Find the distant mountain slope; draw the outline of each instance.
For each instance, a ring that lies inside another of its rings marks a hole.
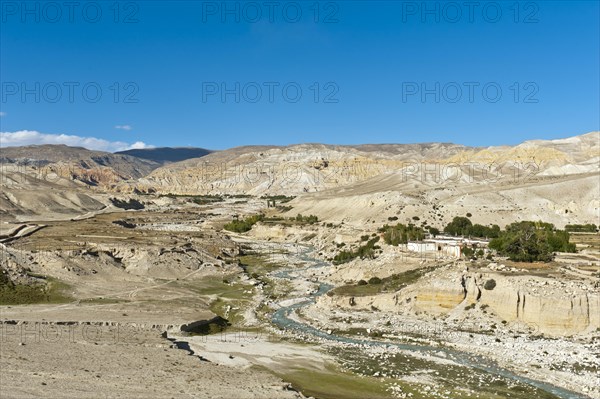
[[[158,148],[134,149],[114,153],[119,154],[134,156],[138,158],[149,160],[160,163],[177,162],[193,158],[200,158],[213,152],[213,151],[201,148],[189,147],[162,147]]]
[[[135,179],[145,176],[162,164],[128,155],[98,151],[94,151],[79,147],[71,147],[64,145],[33,145],[20,147],[0,147],[0,164],[14,164],[37,169],[44,176],[53,173],[61,177],[80,182],[93,186],[102,186],[106,187],[124,180]]]
[[[357,184],[377,176],[396,175],[406,178],[409,174],[414,179],[415,175],[429,177],[433,174],[456,174],[458,168],[465,169],[461,173],[463,177],[475,172],[488,175],[498,168],[504,176],[543,175],[567,175],[598,172],[599,132],[558,140],[540,140],[528,141],[516,146],[501,146],[482,148],[470,147],[448,143],[401,144],[375,144],[350,146],[315,144],[301,144],[282,147],[272,146],[251,146],[239,147],[213,153],[201,158],[196,158],[166,165],[155,170],[150,174],[119,188],[128,192],[134,188],[142,192],[176,193],[183,194],[283,194],[290,195],[320,191]],[[453,185],[455,181],[445,175],[444,184]],[[374,191],[384,191],[390,189],[383,185]]]
[[[314,192],[358,182],[368,178],[399,169],[408,163],[442,159],[472,149],[461,145],[438,143],[416,144],[396,144],[347,146],[310,143],[282,147],[274,146],[250,146],[238,147],[213,153],[203,157],[166,165],[154,171],[149,175],[132,183],[138,191],[188,194],[193,193],[242,193],[260,195],[265,193],[278,194],[296,194],[306,192]],[[128,191],[126,186],[121,189]]]

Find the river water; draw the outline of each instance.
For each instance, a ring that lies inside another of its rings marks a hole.
[[[272,315],[272,323],[282,328],[310,335],[327,340],[348,344],[355,344],[371,346],[393,347],[403,350],[425,353],[433,357],[446,360],[450,359],[460,365],[475,369],[506,378],[535,387],[564,399],[589,399],[589,397],[543,382],[531,379],[514,373],[498,366],[485,358],[456,350],[445,348],[421,345],[392,343],[359,338],[354,338],[330,334],[306,324],[292,319],[290,315],[299,309],[315,303],[316,298],[327,293],[333,286],[320,282],[318,290],[304,301],[280,308]],[[310,269],[317,269],[328,266],[326,262],[310,256],[312,248],[307,248],[300,253],[301,260],[308,263],[308,267],[281,270],[272,274],[277,278],[292,280],[294,278],[292,274]],[[446,357],[439,356],[440,351],[444,353]]]

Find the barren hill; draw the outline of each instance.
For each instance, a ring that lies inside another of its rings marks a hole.
[[[123,180],[134,179],[147,175],[154,169],[160,166],[159,163],[127,155],[115,154],[107,152],[89,150],[81,147],[71,147],[64,145],[33,145],[20,147],[6,147],[0,148],[0,163],[5,164],[14,164],[24,167],[37,168],[43,174],[55,173],[62,177],[80,181],[89,185],[109,186]]]
[[[413,175],[417,172],[428,176],[435,173],[455,174],[459,170],[471,170],[485,171],[500,170],[503,175],[510,173],[519,178],[523,175],[565,175],[598,172],[600,132],[559,140],[542,140],[528,141],[513,147],[508,146],[476,148],[444,143],[341,146],[317,144],[303,144],[284,147],[266,146],[239,147],[211,154],[199,159],[192,159],[158,168],[149,175],[140,179],[132,186],[142,191],[188,194],[231,193],[264,194],[297,194],[309,192],[319,192],[327,189],[341,187],[386,174]]]

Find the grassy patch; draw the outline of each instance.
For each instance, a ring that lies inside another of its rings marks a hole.
[[[48,278],[45,284],[28,285],[18,284],[2,284],[0,287],[0,305],[12,305],[42,303],[65,303],[74,300],[64,292],[70,287],[67,284],[55,279]]]
[[[299,390],[306,396],[311,396],[322,399],[337,399],[392,398],[391,394],[385,391],[385,387],[380,380],[373,378],[366,378],[348,373],[343,373],[332,368],[324,371],[316,370],[300,369],[277,375],[286,381],[291,382],[294,387]]]
[[[420,278],[427,273],[435,269],[433,267],[415,269],[383,278],[380,284],[368,284],[364,285],[354,284],[350,284],[338,287],[331,291],[329,295],[354,296],[367,296],[374,295],[385,292],[395,292],[407,286],[416,282]]]
[[[216,297],[210,304],[209,308],[213,313],[222,317],[230,321],[232,325],[238,325],[244,321],[243,314],[251,301],[253,294],[248,292],[249,290],[253,292],[254,288],[249,285],[237,282],[225,283],[222,277],[208,277],[201,280],[186,283],[182,285],[192,292],[209,300]]]
[[[234,300],[243,300],[251,298],[251,294],[243,293],[252,288],[247,285],[238,283],[224,283],[221,278],[214,277],[210,277],[184,285],[197,294],[204,296],[216,296],[223,299]]]
[[[239,301],[225,300],[218,298],[210,304],[209,309],[215,314],[227,319],[232,325],[240,325],[243,323],[244,319],[243,315],[245,302],[243,301]]]
[[[241,265],[250,276],[255,275],[263,276],[282,267],[282,265],[275,262],[269,261],[267,255],[257,254],[247,254],[239,257],[240,263]]]

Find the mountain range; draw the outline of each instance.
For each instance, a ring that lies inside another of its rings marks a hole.
[[[232,194],[297,196],[290,204],[295,212],[314,214],[324,219],[350,220],[350,213],[354,223],[374,222],[397,216],[408,219],[417,214],[430,214],[430,222],[445,223],[455,214],[472,213],[476,222],[505,224],[514,220],[538,218],[561,225],[567,222],[598,223],[600,204],[600,131],[558,140],[530,140],[515,146],[471,147],[449,143],[341,145],[301,144],[286,146],[243,146],[215,152],[199,148],[159,148],[127,151],[114,154],[61,145],[49,145],[0,148],[2,172],[0,211],[6,214],[34,215],[73,212],[77,210],[92,211],[108,204],[106,198],[111,195],[132,196],[143,194],[212,195]]]

